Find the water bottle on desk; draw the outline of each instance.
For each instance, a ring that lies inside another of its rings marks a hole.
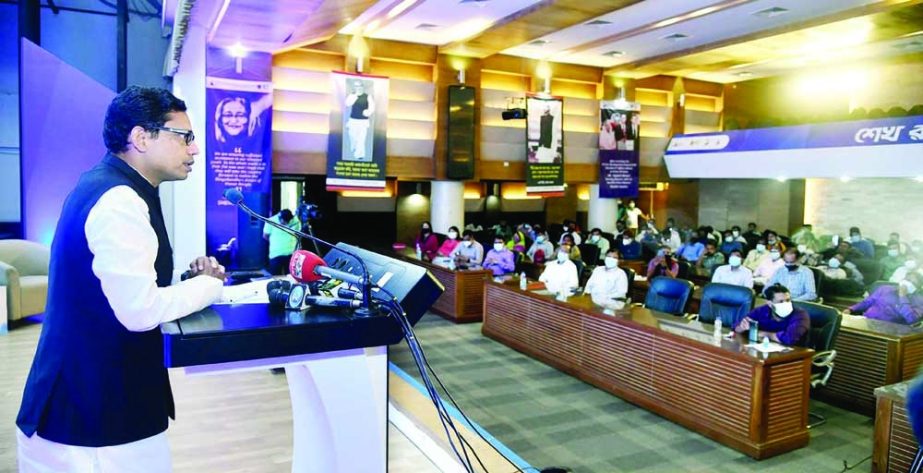
[[[528,283],[526,275],[526,273],[522,271],[519,277],[519,286],[521,290],[525,291],[528,287]]]
[[[714,322],[714,338],[719,339],[722,335],[722,327],[723,323],[721,318],[717,317]]]
[[[417,243],[416,246],[416,258],[420,260],[422,260],[422,251],[419,243]]]
[[[750,322],[749,329],[749,340],[751,343],[755,343],[759,342],[758,333],[759,329],[758,328],[758,322],[754,320]]]

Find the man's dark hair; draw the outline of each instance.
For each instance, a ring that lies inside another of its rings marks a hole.
[[[729,253],[729,256],[732,255],[736,254],[737,256],[741,257],[743,256],[743,252],[741,250],[735,249]]]
[[[765,298],[770,301],[772,301],[777,293],[790,293],[789,289],[782,285],[778,283],[774,284],[774,285],[767,287],[764,291]]]
[[[740,226],[736,225],[732,226],[731,231],[735,230],[739,231],[741,230]]]
[[[610,248],[606,253],[606,256],[614,255],[619,258],[621,258],[621,254],[619,250],[617,248],[611,247]]]
[[[796,258],[800,258],[801,256],[801,252],[795,247],[790,247],[785,250],[784,254],[793,254]]]
[[[860,234],[861,236],[861,232],[859,228],[854,226],[849,229],[850,234]]]
[[[168,114],[175,112],[185,112],[187,108],[184,102],[165,89],[131,86],[116,96],[110,104],[105,117],[103,135],[105,145],[110,153],[119,153],[125,150],[128,145],[128,138],[131,131],[135,126],[139,126],[151,132],[154,137],[158,134],[157,127],[162,127],[169,118]]]
[[[467,229],[462,233],[462,237],[470,237],[474,238],[474,232],[471,230],[467,230]]]
[[[705,243],[706,246],[710,246],[717,247],[717,241],[709,238],[709,239],[706,240]]]
[[[600,228],[596,227],[597,228],[593,228],[590,233],[599,233],[601,234],[602,232]]]
[[[293,214],[291,210],[287,209],[283,209],[280,213],[280,217],[283,223],[287,224],[292,220],[293,216]]]

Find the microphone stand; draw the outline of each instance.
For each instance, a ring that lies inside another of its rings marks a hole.
[[[305,238],[315,243],[315,247],[319,243],[330,248],[338,250],[349,256],[353,257],[360,265],[362,269],[363,282],[361,286],[363,298],[361,306],[353,311],[355,315],[361,317],[368,317],[374,314],[371,308],[371,283],[367,267],[363,260],[357,255],[344,249],[336,247],[335,245],[313,235],[292,229],[263,216],[255,212],[240,200],[234,204],[249,215],[261,221],[298,238]]]

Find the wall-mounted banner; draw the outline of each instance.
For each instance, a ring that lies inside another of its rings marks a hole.
[[[640,120],[640,105],[622,100],[600,101],[599,162],[599,198],[637,197],[639,188]]]
[[[386,184],[386,157],[387,147],[386,134],[389,82],[387,77],[373,76],[332,71],[332,103],[327,155],[327,190],[383,190]]]
[[[563,122],[563,98],[541,94],[529,94],[526,98],[527,119],[526,134],[526,190],[528,195],[557,196],[564,196],[564,155]]]
[[[223,49],[209,48],[206,63],[206,240],[208,254],[219,254],[225,258],[222,262],[232,267],[260,267],[265,257],[260,228],[250,228],[249,219],[239,216],[237,208],[222,197],[226,188],[233,187],[241,190],[252,209],[265,212],[269,207],[271,184],[272,135],[271,130],[272,107],[271,54],[251,52],[246,58],[233,58]]]

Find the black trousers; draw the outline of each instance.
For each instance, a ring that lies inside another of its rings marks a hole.
[[[268,271],[273,275],[283,275],[288,274],[289,270],[289,263],[292,255],[283,255],[278,257],[270,258],[268,266]]]

